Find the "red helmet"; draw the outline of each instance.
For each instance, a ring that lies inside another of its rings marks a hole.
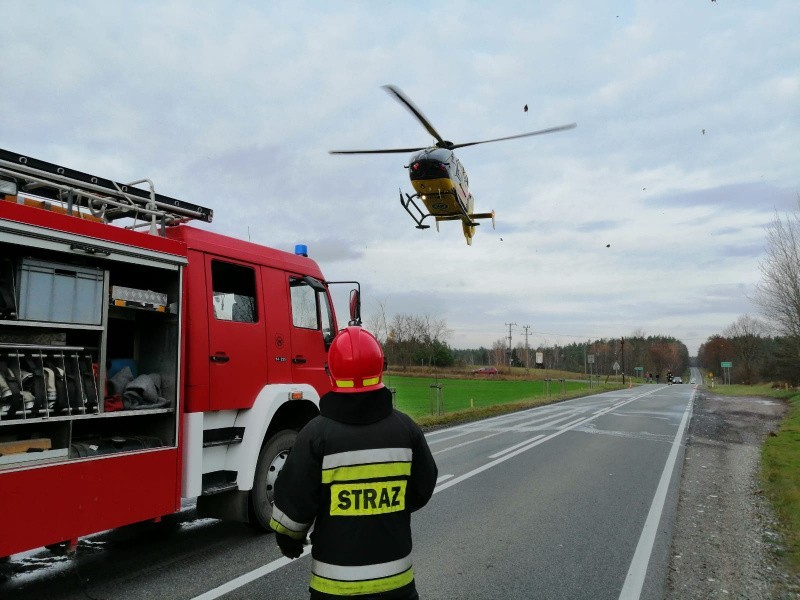
[[[328,354],[328,369],[334,391],[350,393],[375,390],[383,387],[382,378],[384,363],[384,356],[380,345],[375,337],[369,332],[357,326],[350,326],[340,331],[331,344]]]

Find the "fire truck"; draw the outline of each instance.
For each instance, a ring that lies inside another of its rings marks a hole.
[[[318,413],[319,397],[330,389],[325,367],[327,349],[338,329],[328,282],[303,245],[290,253],[207,231],[188,222],[213,220],[211,209],[156,193],[150,179],[124,184],[0,149],[0,515],[0,558],[43,546],[75,550],[79,537],[177,512],[184,498],[195,498],[199,515],[242,521],[267,530],[271,511],[272,487],[300,428]],[[350,324],[360,324],[359,287],[355,281],[350,288]]]

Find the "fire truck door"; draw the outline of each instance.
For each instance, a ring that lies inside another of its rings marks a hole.
[[[206,255],[206,271],[210,289],[209,304],[209,376],[210,410],[249,408],[267,381],[267,368],[263,302],[260,283],[253,266]]]
[[[291,357],[293,382],[312,384],[321,396],[330,389],[330,382],[325,369],[327,358],[327,350],[335,334],[333,316],[327,291],[324,285],[313,277],[293,275],[289,277],[290,298],[292,315],[291,340],[292,353]]]

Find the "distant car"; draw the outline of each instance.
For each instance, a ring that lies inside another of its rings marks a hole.
[[[472,371],[472,374],[479,375],[485,375],[492,376],[498,374],[498,370],[494,367],[485,367],[477,369]]]
[[[691,378],[690,383],[691,384],[696,384],[696,378]]]
[[[682,384],[683,382],[681,377],[675,377],[675,375],[672,379],[672,383],[675,384]]]

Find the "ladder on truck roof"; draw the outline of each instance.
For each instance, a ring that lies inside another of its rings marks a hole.
[[[193,219],[212,222],[213,210],[198,205],[155,193],[153,182],[147,178],[125,184],[120,183],[8,151],[0,148],[0,179],[13,179],[21,192],[58,201],[67,214],[73,214],[81,207],[87,209],[91,215],[106,222],[124,218],[134,219],[134,224],[125,226],[130,229],[150,226],[150,233],[157,234],[159,227],[163,236],[165,227]],[[148,184],[149,190],[133,187],[140,184]]]

